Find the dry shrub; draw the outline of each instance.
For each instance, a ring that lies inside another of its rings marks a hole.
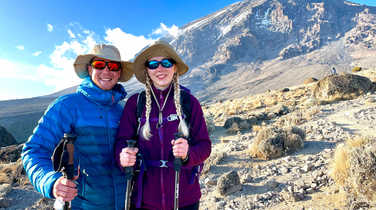
[[[276,105],[272,107],[267,108],[265,111],[273,114],[276,116],[280,116],[288,114],[290,111],[290,109],[286,106],[283,104],[278,104],[280,105]]]
[[[319,105],[319,101],[315,98],[313,97],[309,97],[307,98],[303,101],[302,106],[309,107],[310,107],[314,106]]]
[[[343,186],[344,185],[345,185],[346,180],[349,176],[349,170],[350,166],[349,159],[349,155],[352,149],[359,147],[367,143],[370,140],[367,138],[358,137],[353,139],[349,139],[344,143],[340,144],[336,147],[333,159],[330,164],[329,169],[330,167],[329,174],[331,178],[338,184]]]
[[[350,74],[343,74],[339,75],[334,75],[328,76],[321,80],[317,83],[313,92],[314,97],[322,102],[322,103],[327,102],[332,102],[340,100],[346,100],[353,99],[361,95],[366,93],[370,90],[372,86],[372,82],[367,78],[362,76]]]
[[[285,152],[289,153],[297,150],[298,149],[303,148],[304,144],[304,140],[306,136],[305,132],[303,129],[296,127],[291,127],[285,130],[287,133],[287,137],[285,140],[284,144],[284,148]]]
[[[215,127],[214,116],[212,113],[209,113],[204,115],[205,116],[205,120],[206,124],[209,134],[211,134],[215,131]]]
[[[341,186],[356,197],[360,199],[365,199],[370,202],[376,202],[376,139],[373,139],[365,137],[358,137],[353,139],[349,139],[343,144],[338,145],[335,152],[334,157],[329,167],[330,167],[329,175],[333,178],[337,185]]]
[[[312,119],[312,116],[317,113],[318,113],[317,109],[311,109],[307,110],[298,110],[294,112],[280,118],[276,121],[276,125],[283,127],[288,127],[300,125],[307,122],[308,120]]]
[[[301,129],[296,127],[292,127],[283,129],[276,127],[268,127],[265,129],[260,131],[253,142],[250,146],[249,152],[251,156],[262,159],[267,160],[274,158],[282,157],[284,155],[303,147],[304,146],[305,132]]]
[[[252,127],[252,131],[256,132],[257,133],[266,128],[266,126],[264,125],[253,125]]]
[[[368,200],[372,201],[376,201],[376,140],[373,140],[364,145],[359,147],[355,149],[351,152],[349,157],[350,161],[350,180],[356,192],[356,194],[364,196]]]
[[[212,153],[210,157],[206,160],[203,168],[202,173],[204,175],[208,173],[210,171],[211,167],[218,165],[226,158],[226,154],[222,152],[218,153]]]
[[[225,131],[230,134],[235,134],[239,132],[240,131],[246,131],[251,129],[254,122],[251,120],[241,119],[243,118],[237,117],[232,117],[228,119],[227,119],[223,127],[228,130]]]
[[[22,175],[23,173],[23,166],[20,158],[17,162],[13,162],[6,164],[1,164],[0,167],[0,184],[12,184],[21,180],[24,176]]]
[[[304,114],[306,119],[309,120],[310,120],[314,117],[313,116],[320,112],[320,107],[318,106],[314,106],[310,108],[304,112],[306,114]]]

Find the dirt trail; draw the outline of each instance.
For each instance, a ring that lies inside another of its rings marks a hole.
[[[369,136],[376,136],[375,122],[376,118],[376,107],[374,103],[369,105],[365,105],[343,110],[345,111],[336,112],[331,115],[329,115],[327,119],[332,122],[346,130],[352,135]]]

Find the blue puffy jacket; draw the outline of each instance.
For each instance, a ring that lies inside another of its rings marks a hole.
[[[54,149],[62,137],[64,133],[73,133],[77,135],[75,143],[75,165],[80,167],[80,173],[77,183],[78,195],[72,202],[72,209],[124,209],[125,185],[126,181],[124,175],[115,164],[114,157],[114,145],[115,137],[122,112],[122,106],[118,103],[127,96],[124,89],[119,83],[111,91],[105,91],[99,88],[87,77],[83,81],[75,93],[59,97],[55,102],[50,105],[34,130],[33,134],[25,144],[23,149],[22,156],[24,167],[29,178],[36,190],[46,197],[53,198],[52,190],[55,182],[63,174],[54,172],[51,157]]]

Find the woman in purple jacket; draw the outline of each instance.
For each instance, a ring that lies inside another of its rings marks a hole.
[[[211,152],[211,144],[202,110],[199,101],[183,87],[179,85],[179,76],[187,72],[189,68],[181,59],[170,45],[166,42],[158,41],[140,52],[136,58],[133,68],[137,79],[145,85],[145,95],[135,94],[128,99],[123,112],[118,132],[116,146],[116,159],[120,168],[135,166],[141,171],[135,177],[135,182],[131,201],[132,209],[173,209],[177,202],[180,210],[185,209],[198,209],[201,195],[199,181],[199,173],[204,161],[208,158]],[[175,173],[173,163],[175,158],[181,158],[182,162],[179,185],[175,184]],[[140,120],[137,116],[137,107],[140,102],[140,97],[144,97],[144,104]],[[189,104],[189,111],[188,116],[184,113],[181,95],[186,95],[184,103]],[[136,148],[127,147],[127,142],[130,138],[136,140],[137,144]],[[176,185],[179,189],[178,202],[174,199]],[[185,137],[175,137],[176,132]]]

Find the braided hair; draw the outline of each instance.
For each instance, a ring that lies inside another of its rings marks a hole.
[[[180,103],[180,94],[179,81],[177,73],[175,72],[173,79],[174,91],[174,103],[177,114],[180,122],[179,121],[178,131],[183,134],[183,135],[188,137],[189,135],[189,130],[185,120],[183,120],[181,104]],[[151,135],[150,130],[150,124],[151,100],[151,80],[149,76],[145,70],[146,77],[145,90],[146,101],[145,105],[146,109],[145,113],[146,121],[144,125],[142,126],[141,130],[141,134],[145,140],[150,140]]]

